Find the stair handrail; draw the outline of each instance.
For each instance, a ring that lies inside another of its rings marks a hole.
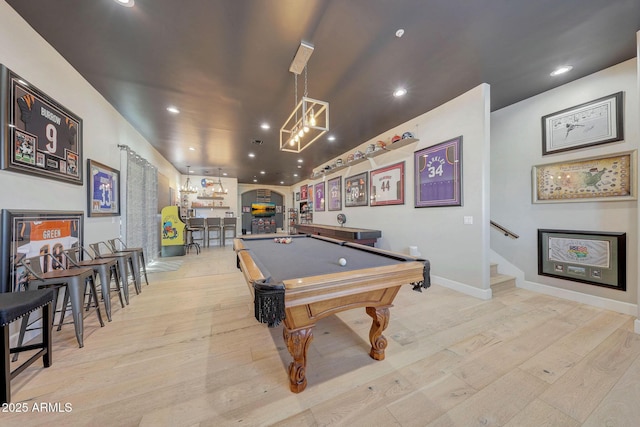
[[[490,222],[491,226],[492,226],[498,229],[506,236],[515,239],[519,238],[519,235],[516,234],[502,226],[492,220]]]

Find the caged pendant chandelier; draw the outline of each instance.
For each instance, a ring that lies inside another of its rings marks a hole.
[[[219,172],[218,180],[216,184],[215,184],[218,188],[216,189],[215,185],[213,193],[216,195],[221,196],[228,194],[228,190],[224,188],[221,179],[221,168],[218,168]]]
[[[191,184],[190,178],[189,173],[190,175],[190,169],[189,171],[190,166],[187,166],[187,178],[185,182],[181,188],[180,187],[180,192],[184,194],[193,194],[197,193],[197,188]]]
[[[280,151],[299,153],[314,142],[329,130],[329,103],[308,97],[307,86],[307,62],[315,47],[302,41],[288,70],[294,74],[295,91],[295,105],[294,109],[280,130]],[[304,93],[298,103],[298,77],[304,70]]]

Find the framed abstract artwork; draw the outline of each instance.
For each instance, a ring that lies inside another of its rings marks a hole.
[[[623,91],[614,94],[607,96],[556,112],[542,117],[542,154],[546,155],[623,140]]]
[[[374,170],[370,172],[370,206],[397,205],[404,204],[405,198],[405,190],[404,186],[405,178],[405,162],[402,162]]]
[[[462,206],[462,136],[414,152],[415,172],[415,207]]]
[[[0,155],[0,168],[8,170],[79,185],[83,184],[82,120],[70,111],[4,66],[0,65],[0,130],[0,143],[2,147]]]
[[[87,189],[88,194],[87,197],[88,202],[87,211],[89,217],[106,216],[120,216],[120,174],[118,170],[109,167],[93,160],[89,159],[87,162],[87,180],[88,184]]]
[[[49,211],[15,210],[2,209],[2,229],[0,270],[1,292],[8,292],[22,290],[27,280],[27,274],[24,268],[19,265],[22,259],[49,253],[64,263],[63,251],[70,248],[83,245],[84,215],[83,211]],[[48,265],[41,266],[45,271],[54,266]]]

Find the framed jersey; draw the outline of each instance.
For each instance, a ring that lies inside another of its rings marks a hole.
[[[0,159],[0,168],[23,173],[62,181],[79,185],[83,184],[82,129],[82,120],[70,111],[4,66],[0,64],[0,120],[1,124],[0,141],[2,148]]]
[[[462,136],[414,152],[415,170],[415,207],[462,206]]]
[[[120,216],[120,175],[119,171],[88,158],[87,165],[87,181],[88,201],[87,212],[89,217],[98,216]]]
[[[395,205],[404,204],[404,185],[405,175],[404,171],[405,161],[399,163],[384,167],[370,172],[370,206],[374,206]]]
[[[80,211],[48,211],[14,210],[2,209],[2,231],[0,269],[0,292],[9,292],[23,290],[26,280],[26,270],[20,263],[22,259],[45,254],[51,254],[64,265],[65,259],[62,252],[73,247],[82,246],[83,242],[83,225],[84,213]],[[40,266],[45,271],[58,268],[53,261],[49,260],[46,265]]]

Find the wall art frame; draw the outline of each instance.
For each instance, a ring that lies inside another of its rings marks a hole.
[[[313,187],[314,209],[316,212],[321,211],[325,211],[325,181],[316,183]]]
[[[7,292],[23,290],[26,280],[26,270],[19,265],[22,258],[35,256],[45,253],[51,253],[64,262],[61,251],[83,245],[84,227],[84,211],[47,211],[2,209],[2,237],[0,241],[2,257],[0,261],[0,292]]]
[[[405,161],[370,171],[370,206],[403,205],[405,202]]]
[[[623,92],[619,92],[550,114],[542,116],[542,154],[546,155],[599,145],[622,140],[624,136],[623,118],[624,114],[624,99]]]
[[[538,275],[546,276],[626,291],[626,233],[542,229],[538,229]]]
[[[87,163],[87,213],[89,217],[114,216],[121,216],[120,206],[120,171],[88,158]]]
[[[449,140],[414,152],[415,194],[415,208],[430,207],[463,206],[462,191],[462,135]]]
[[[0,168],[15,172],[61,181],[77,185],[83,185],[83,156],[82,119],[3,65],[0,66]]]
[[[344,197],[345,207],[349,207],[368,206],[369,202],[369,197],[368,192],[369,188],[368,179],[368,172],[364,172],[345,178],[344,183],[345,199]]]
[[[534,166],[532,168],[532,203],[539,203],[610,201],[624,201],[637,199],[637,150],[623,152],[566,161]]]
[[[327,181],[328,206],[328,211],[338,211],[342,209],[342,176],[338,176]]]

